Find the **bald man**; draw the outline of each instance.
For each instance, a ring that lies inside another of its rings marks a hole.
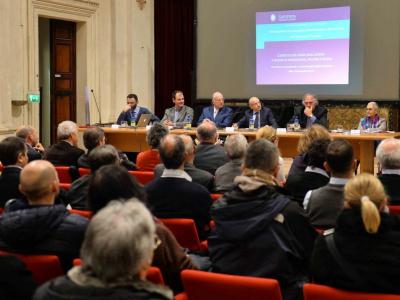
[[[44,147],[42,145],[39,141],[39,136],[37,131],[34,127],[30,126],[20,126],[16,131],[16,136],[21,138],[24,140],[27,147],[27,151],[29,162],[38,159],[42,159],[44,151]]]
[[[267,107],[263,107],[258,97],[251,97],[248,102],[249,109],[245,111],[245,114],[236,125],[240,128],[250,128],[250,122],[254,123],[254,128],[259,128],[269,125],[277,129],[278,125],[271,110]]]
[[[55,198],[59,191],[59,181],[55,168],[50,162],[42,160],[35,160],[27,165],[21,172],[20,179],[20,190],[26,197],[29,205],[25,208],[14,211],[6,211],[0,219],[0,248],[7,249],[14,252],[19,252],[43,254],[53,254],[58,255],[64,268],[67,269],[72,265],[72,259],[79,256],[80,247],[83,240],[85,231],[88,224],[88,220],[78,215],[69,214],[64,205],[54,205]]]
[[[212,105],[204,108],[200,117],[199,118],[197,125],[199,125],[205,120],[213,121],[218,128],[223,128],[228,127],[232,125],[232,109],[224,106],[224,96],[219,92],[214,92],[212,96]]]

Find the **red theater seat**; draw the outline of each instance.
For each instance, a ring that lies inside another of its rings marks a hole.
[[[129,173],[135,177],[137,181],[144,185],[153,180],[154,178],[154,172],[150,171],[129,171]]]

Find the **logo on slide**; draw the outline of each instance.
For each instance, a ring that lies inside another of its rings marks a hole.
[[[276,20],[276,15],[275,14],[271,14],[270,17],[271,22],[275,22]]]

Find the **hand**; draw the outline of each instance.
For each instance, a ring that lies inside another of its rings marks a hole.
[[[126,112],[130,110],[131,108],[132,107],[128,104],[124,107],[123,111]]]
[[[304,113],[307,117],[311,117],[313,115],[312,112],[312,108],[311,107],[307,107],[304,109]]]
[[[44,152],[44,148],[42,144],[41,143],[37,143],[33,148],[39,152],[42,152],[40,153]]]
[[[173,122],[169,119],[167,119],[162,123],[166,126],[173,126]]]

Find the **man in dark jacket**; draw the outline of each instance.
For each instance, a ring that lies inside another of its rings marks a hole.
[[[121,122],[125,121],[129,123],[130,125],[135,124],[137,124],[142,114],[150,114],[151,116],[150,121],[153,122],[158,122],[160,121],[158,117],[151,113],[147,108],[138,106],[138,102],[139,102],[138,98],[136,94],[129,94],[127,97],[127,103],[123,110],[120,114],[117,121],[117,124],[121,124]]]
[[[316,95],[310,93],[306,93],[303,97],[302,102],[303,106],[299,107],[295,107],[293,116],[289,123],[293,123],[297,117],[299,123],[302,128],[308,128],[314,124],[319,124],[327,128],[328,128],[327,109],[319,105]]]
[[[271,110],[266,107],[262,107],[260,100],[256,97],[251,97],[249,100],[249,105],[250,109],[246,110],[245,114],[242,118],[236,125],[240,128],[250,128],[250,120],[255,128],[260,128],[266,125],[272,126],[277,129],[278,125]]]
[[[285,299],[300,299],[302,291],[301,286],[307,279],[309,261],[315,237],[315,230],[311,227],[306,215],[301,208],[276,190],[275,177],[279,169],[279,152],[275,144],[263,139],[250,143],[245,157],[243,174],[235,179],[236,186],[213,204],[211,211],[212,216],[217,226],[211,233],[208,240],[209,251],[214,271],[229,274],[276,278],[279,282]]]
[[[44,153],[44,149],[42,145],[39,141],[39,136],[37,131],[34,127],[30,126],[22,126],[18,128],[16,132],[16,136],[23,139],[24,140],[27,147],[29,162],[38,159],[42,159],[43,153]]]

